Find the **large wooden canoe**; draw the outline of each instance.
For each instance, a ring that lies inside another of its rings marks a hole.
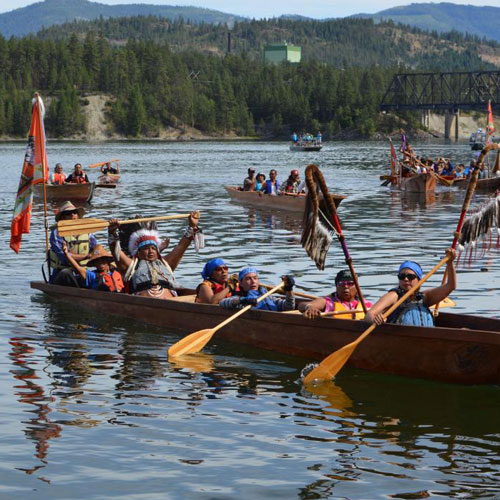
[[[500,384],[500,320],[459,314],[440,313],[435,328],[411,327],[389,324],[379,327],[360,344],[347,363],[358,368],[373,371],[461,384]],[[242,343],[277,352],[316,360],[320,360],[332,352],[353,341],[366,329],[367,324],[359,321],[322,318],[312,321],[299,314],[251,310],[227,325],[216,334],[217,339]],[[58,286],[39,282],[32,282],[31,287],[57,299],[104,314],[129,318],[187,333],[216,326],[232,313],[217,306],[204,304],[195,304],[192,296],[166,300]]]
[[[58,185],[46,184],[47,201],[65,201],[67,200],[76,201],[80,203],[86,203],[91,201],[94,192],[95,186],[94,182],[80,184],[72,183]],[[43,184],[40,184],[35,185],[34,195],[38,198],[43,198]]]
[[[225,186],[225,188],[231,198],[236,201],[258,207],[300,212],[304,212],[306,195],[278,195],[280,196],[264,194],[253,191],[241,191],[235,186]],[[330,194],[337,207],[345,197],[345,196],[334,194]]]
[[[401,181],[401,189],[408,193],[422,193],[431,192],[435,190],[437,178],[433,175],[428,173],[424,174],[415,174],[410,177],[403,178]]]
[[[493,177],[482,179],[478,179],[476,186],[476,191],[484,192],[488,192],[492,193],[500,189],[500,176],[498,177]],[[457,185],[461,188],[465,188],[468,186],[468,182],[461,182]]]

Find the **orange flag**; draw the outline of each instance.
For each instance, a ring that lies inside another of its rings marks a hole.
[[[31,217],[33,193],[33,185],[44,182],[43,167],[45,165],[45,181],[47,178],[47,160],[45,154],[45,134],[44,130],[43,117],[45,110],[41,98],[37,96],[33,99],[31,124],[25,156],[20,180],[15,203],[13,219],[11,225],[11,234],[10,247],[17,253],[19,253],[23,233],[29,233]]]
[[[487,128],[488,136],[491,136],[494,132],[495,130],[493,122],[493,117],[491,104],[491,100],[489,100],[488,103],[488,109],[487,107],[488,113],[488,121]]]

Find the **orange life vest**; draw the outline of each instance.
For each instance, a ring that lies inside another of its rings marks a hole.
[[[99,284],[97,288],[98,290],[102,290],[107,291],[120,293],[124,288],[124,284],[121,275],[118,271],[114,269],[111,273],[104,273],[100,274]]]
[[[197,287],[196,292],[196,297],[195,302],[199,302],[199,291],[202,285],[207,285],[211,288],[214,295],[222,291],[226,286],[212,281],[210,280],[205,280]],[[228,292],[225,297],[226,298],[231,296],[231,292]]]
[[[64,184],[64,183],[66,179],[66,175],[63,173],[54,173],[52,177],[52,182],[53,184],[58,185]]]

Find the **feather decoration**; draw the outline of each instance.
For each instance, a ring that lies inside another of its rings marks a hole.
[[[308,255],[315,263],[319,270],[324,270],[326,256],[333,239],[334,231],[327,217],[320,208],[319,190],[325,196],[329,196],[328,189],[320,170],[316,165],[309,165],[306,169],[306,182],[308,190],[305,207],[303,221],[303,228],[301,240],[302,245]],[[328,210],[327,204],[321,204],[323,209]]]

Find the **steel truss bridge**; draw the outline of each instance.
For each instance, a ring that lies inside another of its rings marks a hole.
[[[456,114],[459,110],[478,110],[485,111],[488,101],[491,100],[492,105],[500,104],[500,71],[479,71],[475,72],[420,73],[395,74],[382,100],[380,107],[381,111],[402,110],[445,110]]]

